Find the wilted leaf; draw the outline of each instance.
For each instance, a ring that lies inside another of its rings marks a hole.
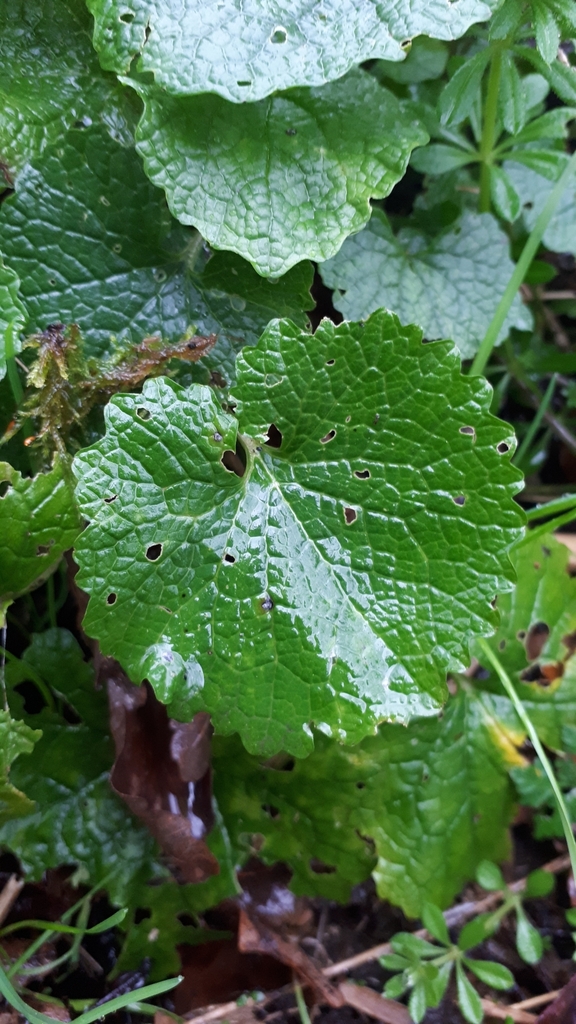
[[[307,324],[302,311],[313,305],[308,290],[313,276],[310,264],[302,264],[276,285],[264,281],[244,261],[233,255],[217,255],[209,260],[197,233],[182,228],[171,217],[162,194],[150,183],[133,148],[116,144],[102,127],[70,131],[21,174],[17,192],[1,206],[0,227],[5,252],[23,280],[22,293],[28,305],[31,330],[43,330],[51,321],[75,322],[80,326],[87,355],[99,355],[127,341],[138,342],[146,335],[158,334],[175,341],[193,326],[200,334],[220,334],[219,346],[206,365],[224,369],[228,383],[233,372],[235,352],[246,342],[254,344],[275,310]]]
[[[68,724],[61,715],[46,708],[38,714],[23,715],[27,726],[42,728],[42,735],[35,745],[33,758],[20,758],[11,769],[11,782],[35,799],[35,811],[24,817],[5,823],[0,831],[0,843],[16,853],[29,880],[39,879],[48,868],[73,863],[80,869],[78,877],[95,884],[105,879],[112,901],[123,904],[133,886],[152,873],[153,842],[150,836],[130,818],[123,805],[111,791],[108,778],[113,759],[112,743],[106,724],[106,699],[104,691],[94,692],[93,675],[85,664],[78,644],[67,630],[50,630],[47,638],[37,637],[33,649],[28,648],[29,663],[48,685],[57,680],[57,689],[83,716],[83,721],[75,725]],[[104,727],[96,727],[99,719]]]
[[[385,307],[396,313],[402,323],[419,323],[428,339],[450,338],[457,345],[463,358],[471,358],[478,349],[514,268],[509,252],[509,241],[491,215],[464,212],[460,218],[440,235],[431,237],[412,227],[402,228],[395,237],[385,216],[380,210],[375,210],[365,230],[346,240],[339,254],[319,268],[325,284],[335,289],[334,304],[348,319],[363,319],[378,308]],[[528,331],[532,325],[532,315],[517,295],[497,340],[504,341],[512,327]]]
[[[377,57],[399,61],[404,57],[403,42],[413,36],[425,35],[440,39],[460,38],[472,23],[488,19],[495,3],[476,0],[414,2],[399,0],[364,6],[349,0],[319,8],[312,0],[251,0],[247,3],[230,0],[220,3],[207,3],[203,0],[186,0],[186,4],[163,0],[87,0],[95,19],[94,42],[105,68],[127,72],[135,56],[140,54],[137,69],[154,73],[156,82],[169,92],[183,94],[210,92],[238,103],[257,100],[279,90],[301,85],[318,86],[342,76],[353,66]]]
[[[34,808],[34,801],[16,788],[9,780],[9,771],[13,761],[21,754],[29,754],[33,751],[35,743],[39,740],[42,735],[40,731],[31,729],[25,722],[13,719],[8,710],[1,710],[0,715],[0,826],[10,819],[29,814]]]
[[[132,83],[144,100],[144,113],[137,129],[137,148],[153,183],[165,189],[170,210],[182,223],[194,225],[214,248],[231,250],[246,258],[263,276],[279,276],[303,259],[325,260],[336,252],[347,235],[362,228],[370,216],[370,198],[384,198],[404,174],[412,148],[426,144],[429,138],[409,107],[379,85],[372,76],[358,69],[343,79],[318,89],[295,89],[252,104],[234,105],[215,95],[173,97],[156,88]]]
[[[554,181],[538,173],[529,167],[514,162],[505,162],[504,167],[521,201],[522,215],[528,231],[532,230],[554,186]],[[576,183],[573,177],[568,184],[544,232],[542,244],[555,252],[570,252],[576,255]],[[564,164],[568,159],[563,153],[554,153],[555,157]]]
[[[54,569],[66,549],[72,546],[79,531],[80,523],[69,474],[59,461],[50,472],[31,478],[23,477],[6,462],[0,464],[0,559],[0,623],[7,607],[18,596],[42,582]]]
[[[300,756],[313,747],[310,723],[355,743],[386,718],[405,721],[417,714],[432,714],[445,696],[445,668],[463,663],[467,636],[488,634],[494,622],[493,595],[509,586],[508,546],[518,534],[522,514],[511,498],[520,479],[506,457],[513,443],[506,426],[489,415],[490,391],[481,379],[460,376],[458,360],[446,344],[423,345],[418,329],[402,329],[395,317],[380,311],[365,324],[321,325],[312,339],[288,321],[273,322],[256,347],[242,350],[234,398],[238,419],[223,411],[210,390],[196,385],[185,391],[169,380],[148,381],[141,396],[117,396],[107,408],[107,435],[77,457],[78,496],[83,513],[92,522],[77,544],[81,586],[91,594],[85,629],[122,663],[134,682],[147,678],[175,718],[187,719],[199,709],[211,712],[217,732],[239,731],[248,750],[271,754],[282,748]],[[235,452],[238,430],[247,464],[245,473]]]
[[[112,788],[125,802],[133,814],[140,818],[157,841],[178,878],[186,882],[202,882],[219,871],[218,863],[203,839],[212,826],[214,819],[211,797],[210,748],[210,724],[208,715],[199,714],[188,724],[169,722],[165,709],[144,686],[136,688],[128,681],[111,673],[108,682],[111,717],[111,729],[116,748],[116,758],[110,777]]]
[[[83,4],[72,0],[12,0],[0,7],[0,163],[12,172],[20,171],[28,160],[40,154],[47,145],[56,141],[69,126],[76,122],[91,123],[94,118],[104,121],[115,136],[125,136],[131,119],[130,103],[121,97],[120,89],[113,76],[102,72],[91,44],[91,19]]]

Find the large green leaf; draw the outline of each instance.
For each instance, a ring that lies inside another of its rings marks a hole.
[[[0,710],[0,826],[12,818],[27,814],[34,808],[34,803],[9,781],[9,769],[15,759],[22,754],[30,754],[42,733],[32,729],[23,722],[12,718],[8,710]]]
[[[140,55],[138,69],[154,73],[157,84],[174,94],[215,93],[235,102],[255,101],[279,90],[301,85],[318,86],[342,76],[355,65],[377,57],[399,61],[404,57],[403,41],[419,34],[441,39],[459,38],[472,23],[488,19],[495,3],[478,0],[459,0],[458,4],[440,0],[388,0],[380,3],[359,4],[353,0],[342,0],[337,4],[318,5],[317,0],[225,0],[221,2],[192,0],[86,0],[95,18],[94,42],[105,68],[127,72],[135,56]]]
[[[213,367],[223,366],[229,377],[233,370],[234,354],[244,342],[254,343],[276,310],[306,325],[304,310],[312,305],[309,292],[313,269],[306,263],[296,268],[278,285],[263,281],[246,262],[231,254],[218,254],[209,260],[197,233],[184,229],[172,219],[161,192],[147,180],[135,149],[118,145],[101,126],[87,130],[72,130],[21,173],[17,192],[2,205],[0,232],[5,252],[22,279],[22,292],[29,309],[31,329],[41,330],[53,321],[78,322],[89,354],[102,354],[115,342],[136,341],[156,332],[174,341],[193,325],[200,333],[220,333],[220,344],[212,356]]]
[[[292,887],[299,893],[347,899],[351,883],[360,882],[372,869],[380,896],[402,907],[409,916],[417,916],[425,899],[446,907],[483,858],[502,859],[510,848],[506,829],[511,818],[512,792],[506,770],[522,761],[495,718],[489,696],[469,693],[450,698],[442,718],[418,720],[407,726],[383,725],[376,736],[365,739],[358,747],[346,747],[319,735],[316,750],[305,760],[273,767],[245,754],[236,740],[215,741],[215,790],[233,841],[241,859],[255,853],[267,862],[285,858],[294,871]]]
[[[270,753],[282,748],[299,755],[313,748],[310,722],[353,743],[371,731],[379,721],[433,713],[445,696],[445,668],[462,664],[469,636],[490,634],[496,618],[490,602],[513,578],[505,551],[518,533],[523,514],[512,500],[521,476],[509,463],[513,440],[508,427],[488,414],[491,393],[484,380],[460,376],[459,362],[448,343],[423,345],[418,328],[403,329],[396,318],[381,310],[365,324],[321,324],[313,339],[288,321],[273,321],[256,348],[245,348],[238,360],[238,384],[233,395],[238,419],[223,411],[210,390],[196,385],[185,391],[169,380],[148,381],[141,396],[117,396],[107,408],[107,436],[75,458],[79,503],[90,525],[78,540],[79,582],[91,595],[85,625],[104,650],[119,659],[135,682],[147,677],[175,717],[185,718],[197,709],[211,712],[217,731],[240,733],[251,751]],[[225,466],[235,449],[239,430],[248,465],[242,478]]]
[[[531,230],[543,208],[554,186],[554,182],[526,166],[517,163],[506,162],[504,166],[522,203],[522,213],[527,229]],[[543,244],[555,252],[570,252],[576,255],[576,184],[573,177],[567,186],[543,235]],[[555,153],[556,157],[560,158],[559,154]]]
[[[171,211],[182,223],[192,224],[218,249],[231,249],[246,258],[263,275],[279,276],[303,258],[323,260],[335,254],[347,235],[360,229],[370,217],[370,198],[384,198],[405,172],[411,150],[426,143],[428,136],[409,108],[380,86],[370,74],[357,70],[344,79],[317,89],[299,88],[255,103],[236,106],[217,96],[173,97],[154,87],[136,86],[146,106],[137,131],[137,147],[151,181],[165,189]]]
[[[6,265],[0,255],[0,381],[5,376],[6,370],[5,343],[5,332],[12,324],[15,329],[19,325],[24,325],[27,318],[27,313],[19,295],[20,281],[16,273]],[[18,330],[14,329],[17,337]]]
[[[315,752],[304,760],[285,759],[275,768],[248,754],[237,737],[214,737],[213,745],[214,791],[230,837],[235,855],[240,865],[253,855],[271,864],[281,860],[288,863],[293,873],[290,886],[297,894],[349,901],[351,886],[368,878],[376,862],[373,847],[359,835],[357,815],[360,788],[364,788],[366,774],[363,747],[346,748],[317,734]]]
[[[471,358],[478,348],[514,268],[509,255],[509,241],[491,215],[466,212],[442,234],[430,238],[414,227],[404,227],[395,237],[384,214],[376,209],[365,230],[347,240],[338,254],[319,269],[324,282],[335,290],[333,302],[346,318],[361,319],[381,307],[387,307],[398,315],[402,323],[419,323],[428,339],[448,338],[454,341],[464,358]],[[507,336],[511,327],[528,330],[532,327],[531,313],[516,296],[499,337],[500,342]]]
[[[79,645],[65,629],[54,629],[34,638],[21,663],[7,664],[7,681],[10,686],[17,685],[30,669],[48,685],[54,684],[83,721],[71,726],[55,711],[43,710],[40,714],[25,715],[26,725],[41,727],[42,735],[36,744],[33,757],[20,759],[11,769],[11,781],[34,798],[37,807],[27,816],[5,823],[0,831],[0,841],[17,855],[29,879],[40,879],[47,868],[76,863],[83,880],[95,884],[110,876],[107,887],[113,901],[124,902],[131,887],[151,872],[154,844],[146,830],[134,822],[123,803],[113,794],[107,779],[114,755],[112,742],[107,725],[107,702],[105,691],[94,692],[94,672],[84,661]]]
[[[73,545],[79,530],[80,524],[69,474],[59,461],[50,472],[26,479],[6,462],[0,465],[0,485],[6,489],[0,499],[0,623],[9,604],[19,595],[41,582],[52,572],[65,550]]]
[[[516,685],[520,696],[543,741],[552,749],[563,749],[563,727],[576,725],[576,581],[568,573],[569,550],[550,535],[532,537],[528,535],[511,556],[519,579],[515,591],[497,598],[501,624],[489,643]],[[501,719],[522,736],[523,730],[509,701],[503,696],[495,696],[494,701]],[[486,678],[482,684],[500,694],[501,690],[494,672],[485,670]],[[480,650],[473,648],[483,667],[487,660]]]
[[[113,77],[102,72],[91,44],[91,19],[83,4],[74,0],[12,0],[0,6],[0,160],[9,172],[18,172],[30,157],[39,155],[47,145],[59,139],[63,131],[76,121],[89,123],[96,118],[106,122],[114,135],[125,135],[127,127],[126,116],[129,110]]]

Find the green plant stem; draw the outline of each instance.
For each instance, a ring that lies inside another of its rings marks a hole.
[[[482,136],[480,142],[480,157],[481,163],[479,208],[480,212],[489,212],[491,207],[490,186],[490,170],[496,138],[496,126],[498,106],[498,97],[500,84],[503,52],[501,43],[494,46],[491,59],[486,98],[483,114]]]
[[[550,380],[548,386],[537,411],[515,456],[515,460],[517,464],[521,464],[524,457],[528,453],[533,440],[541,424],[553,396],[557,380],[557,374],[554,374]]]
[[[576,494],[570,494],[550,501],[544,504],[540,504],[531,509],[526,511],[526,517],[528,522],[544,518],[558,514],[571,509],[576,510]]]
[[[472,375],[482,374],[513,301],[523,281],[541,242],[544,233],[570,180],[576,169],[576,151],[571,157],[563,172],[550,194],[527,240],[514,270],[470,369]]]
[[[55,628],[57,624],[54,582],[54,577],[53,574],[48,577],[46,585],[47,589],[47,605],[49,622],[51,628]]]
[[[538,526],[530,530],[530,538],[534,539],[545,534],[553,533],[562,526],[576,518],[576,509],[573,508],[545,523]]]
[[[297,1005],[301,1022],[301,1024],[311,1024],[310,1018],[303,994],[301,986],[296,980],[294,983],[294,988]]]
[[[533,724],[504,667],[485,639],[481,639],[479,643],[486,656],[490,661],[515,709],[517,714],[525,729],[540,760],[554,793],[562,823],[571,863],[572,873],[576,872],[576,843],[564,798],[555,776],[553,768],[546,754]]]

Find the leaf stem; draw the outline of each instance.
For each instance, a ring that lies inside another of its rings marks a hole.
[[[503,54],[502,43],[495,45],[492,53],[483,120],[482,135],[480,142],[480,157],[481,163],[479,208],[480,212],[490,212],[491,205],[490,190],[490,171],[496,134],[496,126],[498,106],[498,99],[501,75]]]
[[[22,322],[18,319],[14,319],[7,326],[4,333],[4,345],[7,373],[16,406],[19,408],[23,400],[24,394],[21,382],[18,373],[15,358],[15,349],[14,336],[22,326]]]
[[[303,994],[301,986],[296,980],[294,983],[294,988],[297,1005],[301,1022],[301,1024],[311,1024],[310,1018]]]
[[[480,639],[479,644],[494,668],[524,727],[540,760],[554,793],[562,823],[571,863],[573,873],[576,872],[576,842],[564,798],[555,776],[553,768],[546,754],[533,724],[504,667],[485,639]]]
[[[535,223],[522,251],[521,255],[506,288],[470,369],[471,375],[482,374],[513,301],[524,279],[541,242],[544,233],[570,180],[576,169],[576,151],[569,160],[562,174],[556,183]]]
[[[553,396],[557,380],[557,374],[553,374],[541,402],[521,444],[515,455],[515,461],[517,465],[521,465],[523,459],[527,454],[534,438],[539,428]]]

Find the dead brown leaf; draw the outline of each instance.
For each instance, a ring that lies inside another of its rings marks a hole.
[[[111,728],[116,748],[116,758],[110,777],[112,787],[134,814],[142,820],[161,847],[176,877],[183,882],[201,882],[220,871],[218,863],[204,839],[213,824],[211,795],[210,744],[211,727],[208,714],[200,713],[189,723],[185,724],[169,720],[165,707],[156,698],[151,688],[146,684],[136,687],[123,675],[115,663],[110,663],[107,673]]]

